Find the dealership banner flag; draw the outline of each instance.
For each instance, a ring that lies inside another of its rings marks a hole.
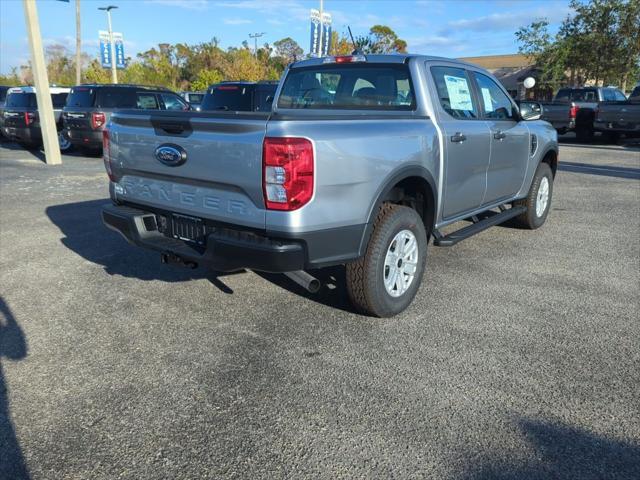
[[[329,54],[331,47],[331,27],[332,19],[330,13],[323,13],[321,22],[321,16],[319,11],[315,9],[310,9],[310,47],[309,51],[311,56],[325,56]],[[322,29],[322,43],[320,46],[320,33]]]
[[[108,31],[99,30],[100,51],[101,65],[105,68],[111,68],[111,51]],[[125,63],[124,42],[122,33],[113,32],[116,67],[119,69],[125,69]]]

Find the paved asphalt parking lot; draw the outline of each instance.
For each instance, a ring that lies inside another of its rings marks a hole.
[[[317,296],[306,293],[283,276],[247,272],[218,276],[203,270],[192,271],[161,265],[158,254],[133,247],[101,224],[99,209],[108,199],[106,178],[101,159],[65,155],[63,167],[47,167],[33,154],[7,143],[0,145],[0,479],[241,478],[640,479],[640,146],[580,145],[569,137],[562,144],[551,213],[544,228],[533,232],[506,226],[496,227],[449,249],[430,247],[426,277],[413,305],[397,318],[380,320],[354,314],[345,296],[343,269],[336,268],[322,274],[329,283]]]

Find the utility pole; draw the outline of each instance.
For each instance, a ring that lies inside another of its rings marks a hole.
[[[320,18],[319,39],[318,46],[319,46],[318,57],[322,57],[323,45],[322,41],[323,35],[323,28],[324,30],[323,21],[323,0],[320,0],[320,6],[319,10]]]
[[[28,35],[31,55],[33,75],[36,88],[36,96],[40,125],[45,153],[45,163],[56,165],[62,163],[58,140],[58,136],[53,112],[53,108],[48,79],[36,4],[35,0],[23,0]]]
[[[81,32],[80,9],[80,0],[76,0],[76,85],[79,85],[81,82],[81,67],[82,69],[81,60]]]
[[[258,50],[257,46],[258,38],[263,36],[267,32],[263,32],[259,33],[249,34],[249,37],[254,39],[254,54],[256,57],[257,59],[257,54]]]
[[[112,83],[117,84],[117,74],[115,52],[115,47],[114,43],[110,11],[113,9],[117,9],[119,7],[111,5],[107,7],[100,7],[97,9],[101,10],[106,11],[107,15],[110,50],[111,66],[112,79]]]

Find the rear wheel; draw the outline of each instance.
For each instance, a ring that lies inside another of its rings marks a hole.
[[[523,226],[530,229],[536,229],[543,225],[549,212],[552,198],[553,186],[553,174],[550,166],[546,163],[540,163],[535,174],[528,194],[526,198],[514,203],[515,206],[526,206],[526,211],[515,219]]]
[[[591,142],[594,136],[594,132],[593,127],[586,125],[576,127],[576,137],[578,141],[583,142]]]
[[[72,147],[71,141],[69,139],[63,132],[58,132],[58,139],[60,151],[63,152],[69,151]]]
[[[348,264],[346,270],[347,288],[350,299],[356,308],[366,314],[379,317],[389,317],[400,313],[410,305],[420,285],[424,271],[427,248],[427,236],[422,220],[415,210],[408,207],[386,203],[382,206],[374,224],[374,229],[365,254],[362,258]]]

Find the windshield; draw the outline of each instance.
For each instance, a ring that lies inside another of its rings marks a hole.
[[[95,89],[88,87],[74,87],[71,91],[67,98],[66,105],[68,107],[92,107],[93,105],[95,94]]]
[[[289,108],[363,110],[415,110],[415,101],[408,69],[406,65],[374,64],[325,65],[292,69],[286,77],[278,102],[278,108]]]
[[[218,85],[210,88],[202,101],[201,110],[219,110],[242,111],[252,111],[252,95],[253,89],[246,85]]]

